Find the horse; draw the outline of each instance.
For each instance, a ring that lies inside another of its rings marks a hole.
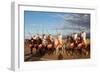
[[[61,50],[62,55],[64,51],[63,44],[62,35],[60,33],[54,40],[54,46],[56,54],[57,56]]]
[[[30,53],[33,54],[33,48],[37,50],[36,51],[37,54],[42,47],[41,43],[42,45],[42,39],[38,37],[38,38],[35,39],[33,38],[30,39],[29,42]]]
[[[32,38],[28,41],[29,43],[30,53],[33,54],[34,43],[34,39]]]
[[[49,34],[46,39],[46,44],[47,52],[49,52],[49,54],[53,54],[54,50],[54,38]]]
[[[76,45],[72,36],[67,36],[65,43],[65,49],[67,53],[68,54],[72,55],[74,51],[74,49],[76,46]]]
[[[87,50],[88,45],[87,42],[86,37],[86,33],[85,32],[81,32],[78,37],[77,36],[76,43],[77,45],[76,50],[79,50],[82,56],[82,54],[85,54],[87,56],[89,54]]]

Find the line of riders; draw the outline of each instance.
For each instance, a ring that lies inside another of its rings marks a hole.
[[[81,56],[83,54],[87,56],[89,54],[90,48],[90,44],[87,43],[86,32],[83,31],[79,33],[74,33],[70,35],[63,38],[61,33],[59,33],[55,36],[53,36],[50,34],[48,35],[44,34],[40,36],[41,35],[37,34],[32,37],[30,38],[32,39],[27,40],[29,41],[25,43],[27,43],[29,48],[30,48],[30,53],[33,54],[33,49],[37,50],[34,52],[38,54],[39,54],[43,55],[41,54],[46,54],[47,53],[59,55],[59,53],[63,54],[67,52],[72,52],[72,54],[76,52],[76,53],[79,52]]]

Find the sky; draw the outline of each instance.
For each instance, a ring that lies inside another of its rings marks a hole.
[[[67,13],[55,12],[47,12],[31,11],[24,11],[24,26],[25,38],[29,38],[33,35],[38,34],[36,33],[42,34],[42,33],[46,34],[50,34],[55,35],[58,33],[62,33],[62,35],[68,35],[75,32],[80,32],[80,30],[84,30],[85,32],[90,33],[90,14],[82,13],[69,13],[65,12]]]

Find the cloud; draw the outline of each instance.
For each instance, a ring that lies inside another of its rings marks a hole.
[[[85,14],[73,13],[69,13],[71,14],[57,15],[59,16],[64,20],[69,22],[73,22],[77,23],[81,22],[84,23],[88,23],[90,20],[90,15],[89,14]],[[81,25],[81,24],[80,23],[80,25]]]
[[[60,28],[63,29],[74,29],[72,30],[76,29],[74,30],[86,29],[90,29],[90,15],[89,14],[85,14],[73,13],[69,13],[65,14],[62,14],[64,15],[60,14],[55,15],[59,17],[64,21],[64,26]]]

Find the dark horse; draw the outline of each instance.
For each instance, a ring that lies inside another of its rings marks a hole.
[[[39,45],[42,44],[42,39],[40,38],[35,39],[31,38],[29,41],[29,45],[31,54],[33,54],[33,48],[37,49],[36,50],[36,54],[37,53],[39,49]]]

